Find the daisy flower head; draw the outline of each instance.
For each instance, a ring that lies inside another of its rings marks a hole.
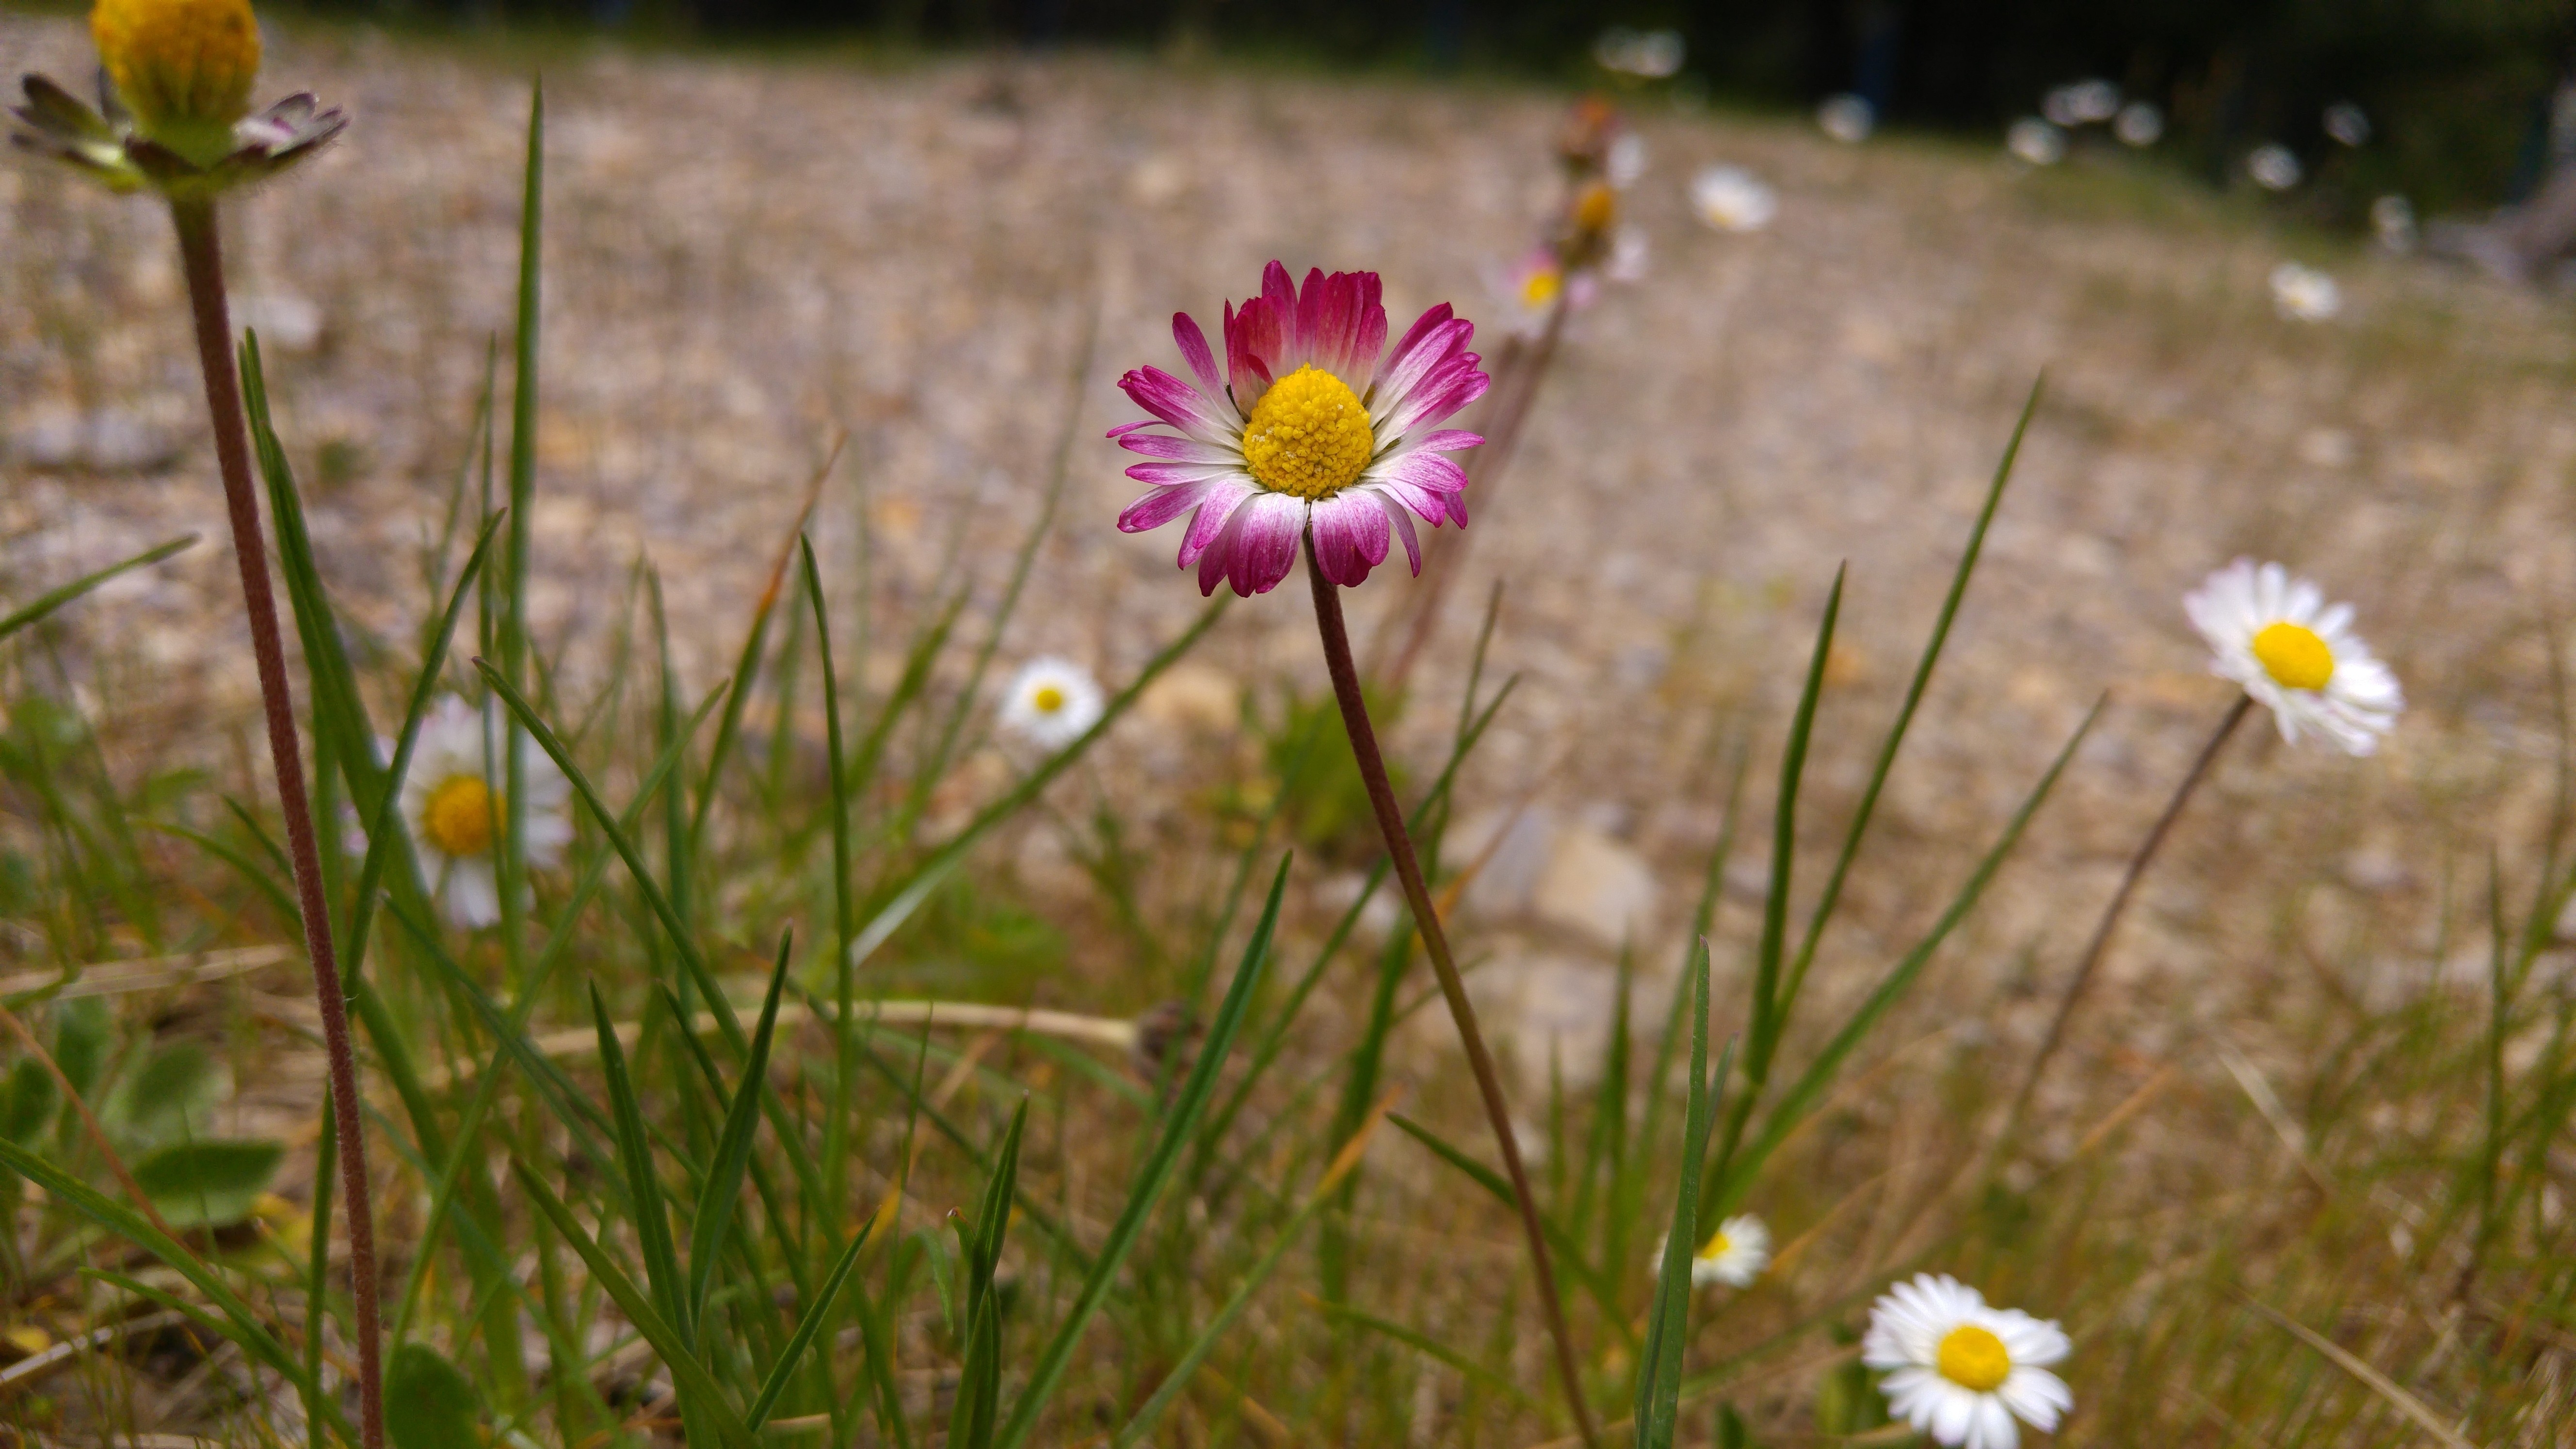
[[[1518,336],[1535,337],[1542,333],[1561,298],[1566,310],[1575,311],[1590,306],[1599,291],[1595,277],[1587,271],[1569,275],[1553,248],[1542,245],[1531,248],[1507,271],[1491,277],[1491,286],[1504,311],[1504,328]]]
[[[2015,1310],[1992,1308],[1977,1291],[1946,1275],[1919,1274],[1910,1282],[1898,1283],[1874,1302],[1862,1348],[1863,1364],[1886,1373],[1881,1385],[1893,1412],[1952,1449],[2016,1449],[2020,1435],[2015,1420],[2052,1431],[2073,1402],[2066,1384],[2046,1367],[2066,1359],[2072,1345],[2058,1324]]]
[[[1262,294],[1225,309],[1223,373],[1198,324],[1186,313],[1174,315],[1174,338],[1198,385],[1151,366],[1128,371],[1118,385],[1152,416],[1109,431],[1122,447],[1153,460],[1125,470],[1152,489],[1120,514],[1120,530],[1144,533],[1188,514],[1178,554],[1180,568],[1196,566],[1203,595],[1225,580],[1242,596],[1267,592],[1285,578],[1309,529],[1323,578],[1338,585],[1357,585],[1389,554],[1390,527],[1418,575],[1421,549],[1412,519],[1465,524],[1465,472],[1448,454],[1483,442],[1478,434],[1437,426],[1484,394],[1489,380],[1469,346],[1474,328],[1445,303],[1430,308],[1390,348],[1378,274],[1309,272],[1300,287],[1277,260],[1266,268]]]
[[[441,699],[423,720],[399,797],[399,808],[443,909],[453,923],[470,929],[490,925],[501,919],[495,856],[509,813],[503,790],[508,736],[494,711],[479,711],[452,694]],[[527,865],[543,868],[558,864],[572,835],[568,781],[545,753],[530,747],[524,754],[522,774],[527,795],[522,852]]]
[[[1749,1286],[1771,1262],[1769,1228],[1756,1215],[1741,1214],[1725,1218],[1713,1235],[1691,1260],[1692,1285],[1696,1288],[1719,1282],[1736,1289]]]
[[[2291,576],[2282,565],[2241,558],[2217,572],[2183,600],[2186,614],[2213,651],[2212,672],[2235,682],[2272,712],[2285,740],[2294,743],[2313,731],[2355,756],[2372,754],[2403,708],[2402,692],[2392,673],[2351,629],[2352,606],[2328,603],[2314,583]]]
[[[2341,306],[2340,289],[2333,277],[2319,270],[2285,260],[2270,273],[2268,280],[2276,312],[2285,320],[2319,322],[2330,320],[2339,313]]]
[[[1043,656],[1025,663],[1008,684],[998,713],[1002,728],[1050,752],[1071,744],[1098,722],[1104,710],[1101,687],[1083,667],[1061,657]]]
[[[1776,192],[1752,172],[1741,166],[1721,164],[1704,168],[1690,182],[1689,195],[1695,212],[1713,229],[1733,233],[1755,232],[1770,224],[1777,212]]]

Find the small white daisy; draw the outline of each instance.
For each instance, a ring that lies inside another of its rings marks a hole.
[[[2286,191],[2297,186],[2304,177],[2304,169],[2296,154],[2287,147],[2278,143],[2267,143],[2250,152],[2245,163],[2247,173],[2259,186],[2272,191]]]
[[[469,928],[491,925],[501,918],[494,849],[508,812],[499,781],[506,776],[507,734],[496,712],[476,710],[459,697],[443,696],[423,720],[399,798],[399,807],[441,907],[453,923]],[[573,833],[568,811],[570,785],[551,760],[531,743],[525,750],[523,766],[527,803],[524,818],[523,858],[530,867],[547,868],[559,863]]]
[[[1000,707],[999,721],[1003,728],[1047,750],[1058,750],[1078,739],[1096,723],[1104,710],[1100,687],[1085,669],[1061,657],[1048,656],[1034,659],[1022,667],[1008,685]]]
[[[1700,171],[1690,183],[1689,194],[1693,208],[1706,224],[1720,231],[1739,233],[1758,231],[1770,223],[1778,211],[1775,191],[1748,169],[1733,165],[1714,165]]]
[[[2162,136],[2165,123],[2161,109],[2153,103],[2134,100],[2120,109],[2112,124],[2113,134],[2124,144],[2137,148],[2152,147]]]
[[[2276,312],[2287,321],[2320,322],[2329,320],[2339,313],[2341,305],[2340,289],[2334,279],[2324,272],[2293,262],[2282,262],[2270,273],[2269,281]]]
[[[1626,190],[1641,178],[1648,166],[1647,142],[1636,131],[1623,129],[1611,140],[1604,157],[1603,176],[1615,189]]]
[[[1866,1366],[1886,1372],[1881,1384],[1892,1411],[1942,1444],[1967,1449],[2016,1449],[2020,1437],[2015,1419],[2052,1431],[2073,1402],[2065,1382],[2044,1367],[2065,1360],[2072,1346],[2057,1322],[2036,1320],[2022,1311],[1991,1308],[1977,1291],[1946,1275],[1919,1274],[1909,1283],[1898,1283],[1873,1304],[1861,1355]]]
[[[2290,576],[2282,565],[2239,558],[2184,598],[2185,612],[2213,651],[2212,672],[2236,682],[2273,713],[2284,739],[2293,743],[2312,730],[2354,755],[2370,755],[2403,709],[2402,692],[2392,673],[2351,629],[2352,606],[2327,603],[2315,584]]]
[[[1740,1214],[1725,1219],[1715,1233],[1691,1260],[1692,1286],[1702,1287],[1719,1282],[1734,1288],[1748,1287],[1771,1262],[1769,1228],[1755,1215]]]
[[[2051,166],[2063,159],[2066,149],[2065,133],[2047,120],[2036,117],[2025,117],[2014,122],[2007,131],[2006,146],[2012,155],[2033,166]]]

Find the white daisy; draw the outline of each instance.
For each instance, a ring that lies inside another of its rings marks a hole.
[[[1009,683],[1000,707],[999,722],[1008,731],[1050,751],[1064,748],[1089,730],[1100,718],[1104,708],[1101,689],[1086,670],[1062,657],[1048,656],[1035,659],[1023,666]]]
[[[2297,186],[2304,177],[2304,169],[2296,154],[2287,147],[2278,143],[2266,143],[2250,153],[2245,162],[2247,173],[2259,186],[2272,191],[2286,191]]]
[[[494,849],[508,812],[500,782],[506,775],[507,734],[496,712],[476,710],[459,697],[443,696],[425,717],[400,792],[399,807],[441,907],[453,922],[468,929],[490,925],[501,919]],[[568,809],[570,785],[552,761],[530,743],[523,758],[524,786],[528,793],[521,854],[529,866],[543,868],[558,864],[573,834]]]
[[[2036,117],[2025,117],[2014,122],[2008,130],[2006,140],[2007,149],[2016,157],[2033,166],[2051,166],[2064,158],[2066,147],[2064,132],[2046,120]]]
[[[2370,755],[2404,708],[2401,689],[2391,672],[2350,629],[2352,606],[2327,603],[2315,584],[2290,576],[2282,565],[2241,558],[2217,572],[2183,600],[2186,613],[2213,651],[2212,672],[2236,682],[2274,714],[2284,739],[2295,744],[2308,731],[2321,734],[2352,755]]]
[[[1642,136],[1633,130],[1622,129],[1611,141],[1604,156],[1603,175],[1614,188],[1623,190],[1632,186],[1644,173],[1648,164],[1647,144]]]
[[[2286,320],[2317,322],[2329,320],[2339,313],[2341,305],[2340,289],[2334,279],[2324,272],[2293,262],[2282,262],[2270,273],[2269,281],[2276,312]]]
[[[1770,1235],[1766,1225],[1755,1215],[1739,1214],[1725,1219],[1715,1233],[1691,1260],[1692,1283],[1695,1288],[1719,1282],[1738,1289],[1749,1286],[1770,1263]]]
[[[1991,1308],[1977,1291],[1946,1275],[1919,1274],[1909,1283],[1898,1283],[1874,1303],[1861,1357],[1866,1366],[1886,1372],[1880,1386],[1895,1413],[1942,1444],[1967,1449],[2016,1449],[2020,1437],[2015,1419],[2051,1431],[2073,1402],[2065,1382],[2045,1368],[2067,1357],[2071,1342],[2056,1322],[2038,1320],[2021,1311]]]
[[[1690,183],[1689,196],[1696,213],[1711,227],[1724,232],[1743,233],[1762,229],[1772,221],[1778,208],[1775,190],[1745,168],[1733,165],[1714,165],[1700,171]]]
[[[2138,148],[2153,146],[2162,136],[2165,123],[2162,110],[2151,102],[2133,101],[2121,108],[2112,124],[2114,135],[2124,144]]]

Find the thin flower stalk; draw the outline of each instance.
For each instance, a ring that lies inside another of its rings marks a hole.
[[[363,1449],[380,1449],[384,1441],[380,1364],[378,1280],[361,1108],[345,989],[338,969],[259,513],[250,472],[250,454],[230,324],[213,197],[173,195],[171,205],[190,300],[214,439],[252,640],[290,861],[328,1058],[335,1133],[350,1250],[360,1381],[360,1427]]]
[[[1588,1445],[1599,1442],[1583,1392],[1580,1370],[1562,1308],[1554,1270],[1500,1080],[1431,898],[1371,726],[1339,599],[1339,589],[1317,564],[1311,531],[1304,544],[1322,647],[1339,708],[1378,825],[1457,1030],[1514,1192],[1565,1392],[1581,1438]]]

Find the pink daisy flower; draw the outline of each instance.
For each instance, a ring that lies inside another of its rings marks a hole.
[[[1196,564],[1203,595],[1224,579],[1242,596],[1266,592],[1285,578],[1310,527],[1321,574],[1335,585],[1357,585],[1388,556],[1391,529],[1418,575],[1421,549],[1412,519],[1465,524],[1465,473],[1447,453],[1481,444],[1480,435],[1436,426],[1484,394],[1489,379],[1468,347],[1474,328],[1444,302],[1424,313],[1390,349],[1378,274],[1309,272],[1300,288],[1277,260],[1265,269],[1262,295],[1225,309],[1226,370],[1222,375],[1199,325],[1186,313],[1174,315],[1174,338],[1200,386],[1150,366],[1127,372],[1118,385],[1153,417],[1110,430],[1122,447],[1154,460],[1125,470],[1153,489],[1120,514],[1122,532],[1147,532],[1189,513],[1177,560],[1182,569]]]

